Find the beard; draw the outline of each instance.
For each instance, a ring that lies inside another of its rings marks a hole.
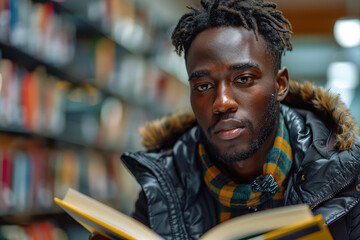
[[[248,149],[242,151],[228,152],[222,154],[216,146],[210,142],[204,133],[202,132],[203,138],[202,136],[203,142],[205,146],[211,157],[211,160],[216,163],[224,163],[240,161],[245,160],[255,154],[269,137],[275,128],[276,126],[278,111],[276,104],[275,94],[273,93],[266,109],[259,122],[258,126],[254,127],[253,123],[247,119],[243,120],[244,124],[245,122],[252,136],[254,136],[255,129],[259,129],[259,136],[255,139],[251,139]],[[219,121],[228,117],[225,116],[221,116],[218,120]]]

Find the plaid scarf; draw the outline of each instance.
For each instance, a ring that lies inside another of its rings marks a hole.
[[[268,154],[265,162],[263,166],[263,175],[259,176],[250,184],[237,184],[228,177],[225,173],[221,172],[217,166],[209,159],[205,151],[205,147],[199,143],[199,153],[202,165],[204,180],[212,195],[216,198],[219,203],[220,209],[220,223],[229,219],[249,212],[282,206],[283,204],[287,176],[292,164],[292,152],[289,140],[288,132],[283,117],[280,113],[280,118],[279,125],[273,147]]]

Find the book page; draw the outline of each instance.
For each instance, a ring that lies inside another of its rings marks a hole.
[[[307,205],[295,205],[293,206],[289,206],[271,209],[245,215],[235,218],[229,220],[218,225],[211,229],[201,237],[201,240],[235,239],[242,237],[251,236],[264,233],[278,228],[298,223],[298,222],[312,219],[314,217],[310,209]]]

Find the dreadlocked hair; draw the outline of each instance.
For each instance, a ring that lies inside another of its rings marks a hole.
[[[292,32],[292,27],[290,23],[282,14],[282,12],[276,9],[277,5],[275,3],[265,2],[262,0],[201,0],[201,5],[204,9],[199,9],[192,7],[188,7],[191,11],[183,15],[180,19],[172,34],[172,43],[175,47],[176,53],[181,56],[182,51],[186,60],[187,53],[192,42],[197,35],[203,31],[210,28],[217,27],[226,26],[243,27],[248,30],[253,30],[257,41],[259,34],[263,36],[267,49],[271,55],[275,70],[279,69],[281,64],[281,56],[287,50],[292,50],[292,46],[290,39]]]

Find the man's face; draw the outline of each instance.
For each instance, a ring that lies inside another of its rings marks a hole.
[[[215,161],[230,162],[248,159],[261,148],[265,143],[274,141],[269,136],[274,133],[278,117],[279,85],[277,81],[277,75],[274,71],[270,55],[265,49],[264,41],[262,37],[257,41],[253,32],[240,27],[221,27],[206,30],[200,33],[193,41],[188,52],[186,65],[189,76],[191,92],[191,104],[199,125],[207,139],[208,150],[212,153]]]

